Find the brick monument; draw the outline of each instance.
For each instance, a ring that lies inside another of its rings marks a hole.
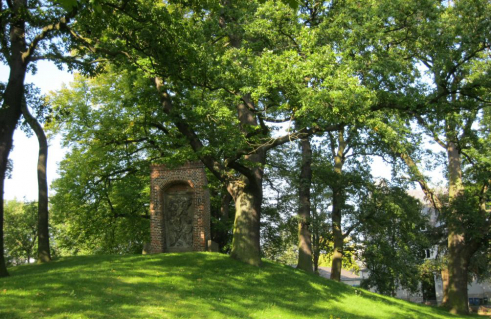
[[[210,228],[210,199],[204,167],[201,162],[192,162],[171,170],[163,165],[151,165],[150,221],[151,241],[149,249],[149,253],[199,251],[209,250]]]

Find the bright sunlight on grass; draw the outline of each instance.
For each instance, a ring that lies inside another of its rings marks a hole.
[[[0,318],[197,318],[341,318],[383,319],[404,318],[464,318],[450,315],[441,309],[418,305],[374,294],[334,282],[281,265],[266,261],[260,269],[236,261],[225,255],[208,253],[173,254],[118,256],[86,256],[65,258],[48,264],[20,266],[10,269],[11,277],[0,279]]]

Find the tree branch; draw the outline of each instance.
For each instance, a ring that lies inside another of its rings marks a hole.
[[[0,51],[4,56],[8,63],[9,63],[11,57],[10,56],[9,48],[7,38],[7,33],[6,24],[4,18],[3,0],[1,4],[0,2]]]
[[[435,142],[443,148],[445,149],[447,148],[447,144],[441,140],[438,136],[436,132],[433,131],[423,118],[422,116],[414,112],[412,114],[414,115],[420,125],[426,129],[432,136]]]
[[[463,58],[463,59],[452,67],[452,68],[447,74],[444,80],[448,82],[450,78],[450,76],[454,75],[458,68],[469,61],[477,55],[478,53],[490,48],[490,46],[488,45],[483,44],[483,45]]]
[[[169,135],[170,134],[167,128],[165,128],[162,124],[154,122],[150,123],[149,124],[149,125],[156,128],[161,131],[167,135]]]
[[[159,93],[163,110],[168,115],[169,115],[181,134],[187,139],[191,147],[206,167],[221,181],[226,181],[227,177],[225,173],[225,168],[220,163],[216,161],[209,155],[200,154],[204,147],[201,141],[196,134],[183,119],[173,114],[173,104],[170,96],[164,86],[163,80],[159,78],[155,78],[155,84],[156,88]]]
[[[411,174],[415,177],[425,195],[426,199],[431,202],[433,206],[439,213],[443,207],[443,206],[439,199],[436,195],[434,191],[429,186],[424,176],[419,169],[416,164],[410,156],[406,153],[396,152],[397,156],[401,158],[405,162],[409,169]]]
[[[63,29],[67,29],[67,26],[70,21],[70,19],[74,17],[78,10],[72,10],[71,12],[63,17],[61,17],[57,23],[48,25],[43,28],[39,34],[35,36],[31,43],[29,45],[26,52],[25,51],[22,55],[23,60],[26,65],[30,62],[32,57],[38,46],[41,41],[49,37],[55,31],[60,31]]]

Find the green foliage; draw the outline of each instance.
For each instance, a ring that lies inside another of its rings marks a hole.
[[[430,244],[425,232],[428,226],[428,217],[421,214],[422,207],[418,200],[408,195],[404,189],[383,185],[374,187],[369,197],[361,204],[366,217],[361,227],[361,231],[358,238],[362,246],[361,251],[361,258],[369,272],[369,277],[361,283],[363,287],[375,287],[378,292],[389,295],[394,294],[398,286],[415,292],[420,281],[420,266],[424,261],[424,250],[428,248]]]
[[[332,187],[343,187],[345,191],[343,198],[347,200],[342,209],[346,216],[344,220],[346,228],[358,221],[357,217],[361,212],[355,207],[365,194],[365,184],[369,182],[369,175],[363,162],[353,159],[348,160],[349,170],[339,177],[334,171],[333,156],[330,152],[330,146],[328,137],[324,136],[315,139],[315,148],[312,167],[313,173],[313,181],[311,187],[311,218],[309,222],[312,235],[312,242],[314,253],[319,255],[319,265],[331,267],[331,259],[333,252],[333,239],[330,219],[332,208]],[[295,265],[298,254],[297,243],[298,221],[296,215],[298,204],[298,194],[299,174],[297,169],[300,155],[297,147],[293,145],[286,145],[274,151],[268,167],[268,193],[263,210],[261,234],[263,254],[266,258],[291,265]],[[355,261],[354,246],[347,241],[343,261],[343,268],[348,269],[359,270]]]
[[[116,173],[102,168],[101,161],[104,165],[105,157],[98,157],[94,154],[84,154],[74,149],[61,164],[61,178],[55,181],[53,187],[57,191],[51,201],[52,205],[51,212],[54,238],[60,255],[116,253],[141,253],[144,243],[149,241],[149,221],[148,217],[149,187],[149,170],[141,166],[137,172],[135,165],[131,169],[136,171],[132,173],[125,171]]]
[[[296,265],[298,261],[298,191],[299,175],[298,171],[299,151],[295,145],[291,144],[279,147],[271,152],[272,156],[268,160],[268,164],[266,172],[267,181],[264,201],[262,210],[261,225],[261,246],[263,257],[275,261],[290,265]]]
[[[65,89],[51,98],[55,112],[55,119],[52,123],[52,130],[63,133],[63,144],[73,146],[60,165],[60,178],[52,185],[56,192],[52,199],[52,216],[57,244],[63,254],[86,253],[130,253],[141,252],[144,242],[149,241],[149,166],[152,161],[156,162],[171,151],[165,149],[167,142],[164,132],[155,128],[151,131],[149,120],[152,109],[148,106],[156,102],[155,94],[146,80],[137,74],[126,71],[109,72],[102,76],[90,80],[79,76],[73,84],[71,90]]]
[[[451,315],[439,308],[419,305],[357,289],[297,270],[290,267],[266,261],[260,269],[234,260],[222,254],[200,253],[183,253],[136,256],[85,256],[64,258],[48,264],[22,266],[11,269],[12,276],[1,280],[2,288],[2,302],[0,306],[0,313],[7,318],[30,318],[34,316],[45,318],[104,318],[108,317],[129,318],[260,318],[341,318],[348,319],[363,318],[370,319],[415,318],[422,319],[469,318]]]
[[[345,238],[345,244],[343,254],[342,265],[342,269],[346,269],[358,274],[360,270],[360,266],[357,262],[359,257],[358,254],[357,249],[361,249],[355,242],[350,239],[352,238]],[[332,265],[333,244],[331,240],[328,245],[327,249],[323,251],[326,253],[321,254],[319,258],[319,267],[331,267]]]
[[[449,123],[457,129],[452,136],[467,132],[458,142],[474,161],[465,167],[469,174],[468,181],[479,180],[483,187],[489,180],[488,126],[484,125],[473,133],[475,120],[489,119],[489,112],[484,107],[489,91],[489,5],[486,1],[456,1],[449,3],[428,0],[412,1],[369,1],[363,6],[357,1],[305,1],[295,6],[292,1],[242,1],[225,4],[209,1],[127,2],[116,10],[112,1],[96,1],[97,7],[82,11],[73,28],[86,38],[92,48],[80,47],[76,52],[84,56],[97,58],[99,70],[110,71],[105,75],[92,80],[81,80],[71,93],[65,92],[58,102],[66,131],[66,143],[76,147],[64,165],[78,185],[59,182],[66,195],[72,187],[79,190],[77,205],[89,203],[92,211],[104,202],[113,216],[120,216],[113,208],[130,207],[130,203],[117,194],[123,189],[141,193],[144,185],[127,177],[128,167],[142,168],[150,162],[162,162],[177,165],[185,160],[199,158],[213,161],[208,166],[223,183],[235,180],[246,170],[263,166],[250,160],[251,156],[297,138],[300,132],[315,133],[334,125],[344,124],[355,137],[354,147],[371,154],[402,153],[415,154],[421,140],[414,132],[412,118],[417,115],[427,122],[433,136],[441,136]],[[316,184],[345,189],[343,210],[347,215],[346,226],[352,226],[361,221],[365,213],[360,207],[369,186],[368,162],[346,153],[353,158],[348,171],[339,176],[329,164],[318,172]],[[286,195],[280,202],[266,204],[266,230],[271,256],[277,255],[276,247],[288,248],[288,235],[281,234],[295,206],[293,187],[284,187]],[[324,189],[318,191],[319,216],[314,216],[323,237],[327,238],[325,220],[330,193]],[[172,110],[164,114],[161,102],[149,78],[159,77],[172,103]],[[248,103],[250,115],[259,125],[242,123],[236,112],[238,103]],[[279,130],[275,122],[290,123],[283,143],[276,139]],[[177,132],[176,124],[187,125],[190,134],[184,137]],[[226,232],[220,216],[215,212],[215,225]],[[114,63],[113,72],[103,63],[101,57]],[[397,209],[394,205],[384,204],[393,215]],[[280,163],[286,171],[291,170],[291,163]],[[78,174],[77,167],[87,167],[89,171]],[[432,78],[431,83],[423,72],[425,67]],[[191,140],[194,150],[182,146]],[[295,184],[291,172],[288,183]]]
[[[279,262],[288,265],[296,265],[298,261],[298,250],[297,246],[298,242],[297,233],[298,223],[297,219],[293,217],[296,212],[293,210],[286,212],[273,206],[267,206],[263,208],[261,224],[261,250],[263,257],[273,261]]]
[[[208,183],[207,187],[210,193],[210,216],[211,214],[210,233],[211,239],[218,244],[221,253],[229,253],[231,249],[233,224],[235,217],[235,207],[231,197],[220,181],[207,170],[207,177]]]
[[[18,265],[31,262],[31,259],[35,259],[35,249],[37,241],[37,204],[33,202],[22,202],[15,200],[7,200],[4,204],[4,230],[5,234],[4,239],[6,261],[8,266]]]

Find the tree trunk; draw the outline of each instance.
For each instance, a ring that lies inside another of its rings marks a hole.
[[[461,236],[457,234],[452,234],[455,242],[451,245],[450,241],[451,235],[449,234],[448,270],[448,280],[447,303],[444,305],[454,314],[469,314],[468,303],[468,263],[465,251],[465,245],[461,240]]]
[[[461,219],[458,210],[452,209],[447,217],[448,237],[448,295],[444,306],[448,308],[451,313],[469,314],[468,304],[467,279],[468,279],[467,268],[468,263],[467,252],[467,248],[461,228]],[[447,153],[449,181],[449,202],[453,203],[459,196],[463,196],[463,188],[460,152],[454,140],[455,129],[447,124]]]
[[[31,115],[26,104],[23,102],[22,111],[24,117],[37,136],[39,147],[39,151],[37,168],[38,186],[38,262],[49,262],[51,259],[50,253],[49,234],[48,209],[48,195],[47,172],[48,142],[43,129],[39,122]]]
[[[27,3],[23,0],[13,0],[12,12],[16,17],[15,22],[10,24],[10,58],[8,62],[10,69],[9,77],[6,89],[3,96],[4,100],[0,112],[0,277],[8,276],[4,255],[4,238],[3,228],[4,210],[3,206],[4,202],[4,184],[9,154],[12,148],[13,142],[13,134],[21,114],[22,97],[24,96],[24,82],[26,70],[26,64],[23,57],[23,53],[26,49],[25,34],[25,21],[22,17]]]
[[[252,185],[245,177],[236,182],[231,183],[228,189],[234,199],[236,209],[233,234],[231,257],[254,266],[261,266],[260,249],[260,214],[262,198],[262,187],[256,187],[259,185]]]
[[[225,191],[221,199],[221,205],[220,210],[221,218],[222,222],[228,222],[229,218],[230,208],[230,203],[232,200],[232,198],[230,194],[225,189]]]
[[[311,217],[313,221],[312,226],[312,245],[313,263],[314,273],[318,273],[319,260],[320,250],[320,228],[318,225],[317,206],[316,208],[315,201],[314,201],[313,205],[313,209],[311,211]]]
[[[4,202],[3,198],[4,186],[4,182],[6,169],[6,165],[5,164],[5,168],[0,166],[1,172],[0,172],[2,180],[1,179],[0,188],[0,194],[1,198],[0,205],[0,277],[5,277],[9,275],[6,266],[6,262],[4,254],[4,230],[3,232],[4,226],[3,228],[4,220]],[[7,153],[7,157],[8,159],[8,155]],[[4,145],[0,146],[1,147]],[[2,164],[1,162],[0,165]]]
[[[4,211],[4,185],[9,154],[13,144],[13,134],[21,114],[21,99],[16,99],[19,95],[23,97],[24,83],[23,85],[24,73],[20,74],[16,74],[15,69],[11,69],[9,81],[4,96],[4,102],[0,111],[0,195],[0,277],[8,276],[4,255],[4,235],[3,231]]]
[[[330,279],[340,282],[341,280],[341,275],[342,263],[344,244],[344,239],[341,227],[342,215],[341,209],[342,201],[342,194],[338,189],[334,189],[333,194],[332,222],[332,226],[334,246],[334,250],[332,260],[331,270],[331,274]]]
[[[226,185],[228,191],[234,200],[236,212],[235,216],[231,256],[236,259],[257,266],[261,265],[260,244],[260,223],[261,207],[263,195],[262,191],[263,171],[266,158],[266,150],[255,150],[257,152],[242,156],[243,162],[249,164],[248,166],[239,163],[238,158],[228,162],[226,167],[222,166],[218,161],[207,155],[200,156],[200,160],[214,175]],[[195,152],[199,152],[204,147],[201,141],[187,122],[180,117],[173,114],[173,105],[171,96],[164,88],[164,81],[159,78],[155,78],[156,87],[160,94],[164,112],[172,118],[177,128],[186,138]],[[255,115],[249,108],[255,108],[247,95],[241,99],[246,103],[238,103],[237,108],[237,113],[240,124],[245,136],[250,126],[258,126]],[[240,177],[230,180],[233,175]]]
[[[334,250],[332,260],[330,279],[340,282],[341,278],[342,262],[344,250],[344,237],[341,226],[342,224],[342,209],[344,205],[344,190],[342,185],[342,170],[344,163],[344,152],[347,144],[344,138],[344,131],[342,130],[338,132],[338,148],[336,154],[334,154],[334,170],[336,178],[334,187],[332,187],[333,194],[332,217],[332,225]]]
[[[448,302],[448,270],[447,268],[443,268],[441,271],[442,283],[442,294],[443,292],[442,301],[442,305],[446,305]]]
[[[319,270],[319,258],[320,250],[316,247],[314,247],[313,259],[313,263],[314,273],[316,273],[317,274]]]
[[[299,252],[297,268],[309,272],[313,272],[312,265],[312,256],[311,233],[309,228],[311,216],[310,215],[310,190],[312,178],[312,170],[311,166],[312,160],[312,152],[309,137],[301,139],[302,159],[299,188],[299,201],[298,216],[299,220],[298,227]]]
[[[262,151],[243,156],[245,161],[251,163],[254,167],[246,167],[234,162],[229,165],[241,174],[239,180],[229,183],[228,189],[234,200],[236,211],[233,234],[231,256],[236,259],[255,266],[261,266],[260,239],[260,226],[261,208],[263,196],[262,184],[263,178],[263,169],[266,158],[266,153]],[[246,135],[248,127],[258,127],[256,116],[252,111],[254,107],[248,94],[242,97],[244,103],[237,104],[237,115],[242,129]]]

